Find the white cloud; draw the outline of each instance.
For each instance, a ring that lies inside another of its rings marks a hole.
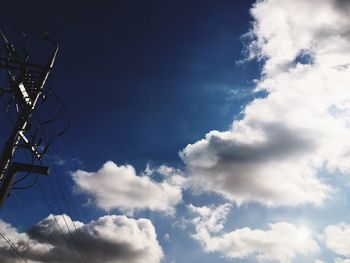
[[[350,259],[346,259],[336,258],[334,262],[335,263],[350,263]]]
[[[10,225],[1,220],[0,219],[0,224],[1,234],[5,234],[6,236],[14,246],[17,250],[20,256],[27,259],[27,255],[29,257],[33,256],[33,261],[37,255],[39,257],[49,254],[52,248],[48,243],[41,243],[36,241],[32,239],[25,233],[20,233],[14,228]],[[11,246],[7,244],[5,240],[1,236],[0,249],[0,262],[8,263],[19,262],[24,262],[16,254]]]
[[[119,166],[112,161],[108,161],[96,172],[88,172],[81,170],[75,171],[72,176],[78,190],[89,195],[93,196],[95,202],[98,207],[107,210],[118,208],[122,211],[131,214],[136,210],[141,209],[149,209],[155,211],[161,211],[169,214],[173,214],[175,205],[182,201],[182,192],[181,187],[185,180],[180,171],[167,166],[162,166],[152,169],[148,166],[142,175],[138,176],[134,168],[130,165],[123,165]],[[164,179],[160,182],[150,179],[153,174],[160,174]]]
[[[344,259],[337,257],[339,258],[335,258],[334,261],[334,263],[350,263],[350,259]],[[326,263],[323,261],[319,260],[315,260],[315,263]]]
[[[164,233],[163,240],[167,242],[171,242],[171,238],[169,234],[167,232],[165,235]]]
[[[292,262],[296,255],[310,255],[320,251],[316,242],[305,228],[296,226],[287,222],[279,222],[271,224],[268,230],[253,229],[246,227],[241,229],[237,229],[231,232],[223,233],[223,224],[229,211],[230,205],[226,204],[218,207],[199,207],[189,206],[190,211],[195,215],[192,222],[197,232],[191,236],[195,239],[198,240],[206,252],[219,252],[225,257],[233,259],[237,258],[242,259],[254,255],[259,262],[263,262],[274,261],[286,263]]]
[[[324,169],[329,172],[338,171],[345,173],[349,172],[350,166],[350,79],[350,22],[345,2],[328,0],[268,0],[257,2],[251,10],[254,20],[251,35],[255,37],[250,47],[250,55],[264,59],[263,76],[257,84],[257,90],[267,90],[267,97],[253,100],[243,111],[244,115],[243,119],[234,122],[228,131],[211,131],[201,140],[187,146],[180,154],[185,164],[194,188],[205,191],[213,191],[238,204],[245,202],[258,202],[271,206],[287,205],[292,206],[309,203],[318,205],[331,196],[333,189],[318,177],[318,172]],[[300,54],[308,54],[311,58],[307,64],[298,63]]]
[[[72,220],[68,216],[63,215],[55,216],[62,230],[62,234],[56,224],[54,217],[50,215],[26,232],[22,233],[5,222],[0,221],[0,228],[7,235],[19,252],[21,256],[31,262],[65,262],[70,263],[77,262],[77,257],[83,262],[87,262],[84,253],[89,257],[90,261],[94,262],[109,263],[115,262],[122,263],[132,262],[139,263],[158,263],[163,257],[163,253],[161,248],[158,243],[154,227],[148,219],[131,219],[124,216],[109,215],[101,217],[97,220],[86,224],[76,221],[75,225],[78,231],[74,231]],[[16,256],[11,248],[4,242],[0,242],[0,261],[5,263],[22,262]],[[64,216],[72,232],[71,236],[63,220]],[[69,247],[65,241],[69,241]]]
[[[196,215],[198,215],[199,216],[190,221],[200,229],[204,229],[208,230],[208,232],[212,233],[216,233],[220,231],[224,228],[224,224],[228,214],[231,208],[231,204],[227,204],[221,205],[217,207],[209,206],[211,207],[202,206],[204,207],[196,207],[191,204],[187,206],[189,210]]]
[[[343,224],[339,224],[337,225],[331,225],[327,226],[324,232],[323,239],[327,247],[335,253],[342,256],[349,257],[350,257],[350,241],[349,237],[350,233],[350,225]]]
[[[63,158],[57,155],[53,155],[55,156],[52,156],[53,161],[55,165],[62,166],[80,166],[80,167],[84,166],[83,162],[80,159],[76,158]]]

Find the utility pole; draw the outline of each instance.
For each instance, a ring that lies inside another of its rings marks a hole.
[[[10,95],[11,99],[16,106],[17,113],[17,120],[0,156],[0,208],[1,208],[11,189],[15,176],[17,172],[24,172],[48,175],[48,168],[40,165],[29,164],[13,162],[14,155],[18,147],[24,147],[30,150],[32,154],[38,160],[42,160],[46,153],[49,145],[46,145],[43,150],[35,142],[35,138],[27,138],[26,133],[30,128],[32,114],[37,110],[39,100],[42,99],[44,88],[47,80],[52,70],[58,50],[58,45],[46,35],[45,38],[54,45],[53,51],[45,65],[30,63],[28,54],[26,50],[24,56],[20,56],[16,51],[12,43],[6,37],[0,29],[0,35],[3,40],[6,52],[6,56],[0,56],[0,68],[6,70],[10,86],[5,89],[0,89],[0,97],[7,92]]]

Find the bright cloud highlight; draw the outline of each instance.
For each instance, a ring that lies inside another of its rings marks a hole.
[[[350,258],[350,242],[349,238],[350,232],[350,225],[343,224],[339,224],[337,225],[331,225],[327,226],[324,232],[323,238],[325,243],[327,247],[328,248],[335,253],[341,256],[348,257]],[[350,259],[346,261],[344,262],[350,261]]]
[[[223,224],[229,211],[230,205],[226,204],[216,207],[196,207],[190,204],[189,209],[195,216],[191,222],[195,227],[196,233],[191,236],[196,240],[199,241],[206,252],[219,252],[224,256],[231,259],[243,259],[253,255],[260,262],[266,262],[275,261],[283,263],[290,263],[298,255],[311,255],[319,251],[319,247],[309,231],[304,227],[299,227],[287,222],[279,222],[270,224],[268,230],[252,229],[247,227],[235,230],[231,232],[223,232]]]
[[[130,165],[123,165],[119,166],[112,161],[108,161],[96,172],[87,172],[82,170],[78,170],[73,173],[72,177],[76,185],[78,191],[85,193],[92,196],[97,206],[105,210],[109,210],[117,208],[124,212],[131,214],[136,210],[143,209],[149,209],[153,211],[161,211],[169,214],[173,214],[175,205],[182,201],[182,192],[181,187],[185,180],[180,171],[170,167],[165,166],[161,166],[155,169],[147,168],[142,175],[138,176],[134,168]],[[152,174],[160,174],[164,179],[160,182],[151,179]]]
[[[270,206],[296,206],[304,204],[320,205],[328,198],[332,196],[334,189],[319,177],[319,171],[324,170],[328,172],[338,171],[348,174],[350,167],[350,109],[349,105],[350,99],[350,41],[349,34],[350,22],[348,14],[343,10],[349,10],[347,1],[317,0],[266,0],[257,2],[251,10],[254,21],[250,36],[253,40],[249,46],[251,58],[258,58],[264,62],[262,76],[255,89],[268,91],[267,97],[253,100],[243,111],[244,117],[240,120],[234,121],[228,131],[211,131],[201,140],[189,145],[179,153],[185,163],[194,188],[201,190],[219,193],[227,199],[238,204],[249,202],[257,202]]]

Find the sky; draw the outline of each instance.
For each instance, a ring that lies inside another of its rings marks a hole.
[[[12,247],[4,240],[0,240],[0,262],[12,262],[187,263],[269,262],[286,263],[350,263],[350,219],[349,208],[350,168],[350,65],[350,4],[347,0],[171,1],[43,1],[3,0],[0,9],[0,27],[16,47],[26,47],[33,62],[44,63],[52,47],[42,39],[43,32],[47,32],[61,47],[48,86],[58,95],[59,102],[50,99],[38,108],[38,118],[45,119],[55,116],[56,106],[61,102],[66,108],[53,124],[47,125],[46,135],[53,137],[71,122],[69,130],[54,140],[43,163],[50,167],[50,176],[41,176],[31,188],[12,190],[0,212],[0,232],[12,242]],[[5,113],[1,105],[1,146],[6,141],[15,112]],[[19,149],[14,160],[26,161],[23,149]],[[27,186],[34,179],[29,177],[19,185]]]

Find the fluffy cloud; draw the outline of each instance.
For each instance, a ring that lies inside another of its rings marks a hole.
[[[335,253],[346,257],[350,257],[350,242],[349,238],[350,232],[350,225],[343,224],[339,224],[337,225],[333,225],[327,226],[324,232],[323,238],[327,247]]]
[[[286,263],[290,263],[297,254],[304,255],[309,255],[317,252],[319,248],[316,242],[305,228],[300,228],[287,222],[281,222],[270,224],[270,230],[251,229],[247,227],[226,233],[222,233],[223,225],[230,208],[228,204],[217,207],[199,207],[189,206],[190,211],[195,215],[192,222],[197,232],[191,236],[195,239],[198,240],[206,252],[218,252],[224,255],[225,257],[234,259],[237,258],[243,259],[249,256],[255,256],[259,262],[275,261]]]
[[[319,170],[349,172],[350,166],[350,88],[350,61],[349,8],[344,7],[346,1],[320,0],[266,0],[257,2],[251,10],[254,21],[250,35],[253,39],[248,48],[251,56],[262,60],[264,64],[262,76],[257,85],[256,90],[267,90],[267,97],[253,100],[244,110],[244,118],[233,123],[228,131],[211,131],[201,140],[189,145],[179,153],[185,164],[194,186],[200,190],[217,192],[230,200],[239,204],[243,202],[258,202],[272,206],[286,205],[293,206],[307,203],[319,205],[332,194],[333,189],[318,176]]]
[[[77,187],[78,191],[92,195],[97,206],[106,210],[110,210],[114,208],[118,208],[122,211],[132,214],[134,210],[141,209],[149,209],[155,211],[162,211],[173,215],[175,205],[182,201],[182,192],[181,187],[184,182],[184,178],[179,170],[165,166],[161,166],[155,169],[147,167],[143,174],[138,176],[134,168],[130,165],[123,165],[119,166],[112,161],[108,161],[96,172],[88,172],[81,170],[75,171],[72,176]],[[150,178],[155,174],[161,175],[163,179],[160,183]]]
[[[77,262],[78,257],[80,262],[88,262],[87,257],[93,262],[110,263],[114,262],[123,263],[131,262],[140,263],[159,263],[163,255],[162,250],[158,243],[154,227],[148,219],[131,219],[124,216],[109,215],[101,217],[97,220],[86,224],[76,221],[75,224],[77,232],[74,231],[73,222],[68,216],[64,215],[56,216],[56,220],[60,226],[62,233],[57,226],[54,217],[50,215],[25,233],[19,233],[17,229],[0,220],[0,228],[9,238],[17,249],[21,256],[31,262],[65,262],[70,263]],[[14,253],[12,249],[4,242],[0,242],[0,260],[5,263],[22,262]],[[65,219],[72,232],[72,236],[68,231],[63,219]]]

